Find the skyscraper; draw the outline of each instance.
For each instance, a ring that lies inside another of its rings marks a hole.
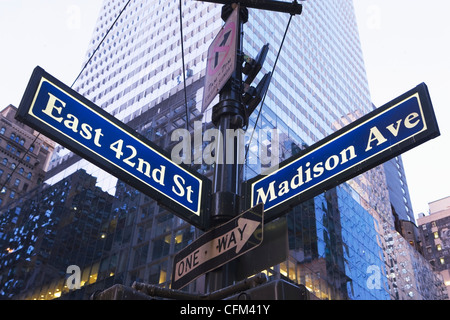
[[[429,215],[421,214],[419,216],[418,222],[420,234],[421,245],[423,249],[424,257],[432,264],[434,271],[440,273],[444,281],[447,290],[447,294],[450,296],[450,243],[449,236],[450,214],[450,197],[446,197],[429,203]]]
[[[105,0],[87,52],[87,65],[73,88],[80,93],[166,150],[171,150],[176,143],[172,137],[173,130],[186,127],[186,120],[201,122],[203,131],[211,126],[212,107],[217,101],[217,97],[202,114],[203,87],[208,47],[223,24],[220,5],[191,0],[176,1],[146,0]],[[373,109],[371,102],[353,7],[352,0],[305,1],[302,15],[293,17],[288,29],[289,14],[252,9],[244,29],[244,54],[255,57],[264,44],[269,43],[270,49],[263,67],[255,82],[273,68],[278,54],[279,59],[259,117],[258,110],[251,116],[248,131],[276,128],[279,136],[280,160],[284,160]],[[79,266],[82,271],[82,290],[69,291],[64,288],[64,271],[61,264],[54,266],[44,253],[52,247],[47,243],[58,240],[42,233],[46,246],[34,246],[28,254],[30,261],[21,265],[21,270],[34,267],[33,262],[56,273],[46,272],[41,286],[34,286],[29,278],[17,278],[25,272],[9,272],[0,269],[4,295],[28,298],[53,298],[47,292],[67,292],[79,298],[118,282],[127,285],[137,281],[169,287],[173,255],[198,236],[199,231],[160,207],[152,200],[62,147],[57,146],[46,181],[49,188],[40,190],[47,202],[57,192],[75,192],[76,204],[58,199],[70,208],[82,243],[91,243],[92,252],[70,259],[70,252],[65,252],[65,262]],[[272,278],[281,278],[304,285],[316,296],[322,299],[419,299],[423,297],[420,286],[411,284],[415,268],[398,258],[403,252],[393,238],[397,237],[384,168],[380,166],[293,209],[287,216],[289,235],[289,254],[287,260],[267,268],[266,273]],[[44,210],[31,201],[9,207],[1,231],[4,242],[10,237],[27,238],[30,233],[15,234],[5,223],[14,217],[16,207],[30,214],[30,219],[41,214],[57,217],[56,211]],[[257,150],[249,148],[249,162],[244,167],[244,179],[260,174],[262,165]],[[24,246],[18,245],[16,249],[0,257],[12,265]],[[192,167],[211,178],[213,164],[203,162]],[[196,293],[204,290],[204,284],[200,278],[185,289]],[[92,201],[92,194],[103,201],[83,207],[79,218],[79,204],[85,199]],[[80,184],[78,176],[91,175],[89,186]],[[49,233],[64,229],[65,224],[57,226]],[[287,29],[287,37],[281,49],[281,41]],[[84,230],[89,230],[89,239],[83,238]],[[67,189],[70,180],[75,184]],[[49,226],[45,220],[41,228]]]

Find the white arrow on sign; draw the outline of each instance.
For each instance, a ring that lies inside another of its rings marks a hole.
[[[196,250],[175,264],[175,282],[185,275],[206,262],[236,247],[236,254],[238,254],[261,223],[261,222],[256,221],[244,218],[238,218],[238,226],[228,232],[217,237],[201,246]]]

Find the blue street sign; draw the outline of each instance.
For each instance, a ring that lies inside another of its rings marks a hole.
[[[201,229],[206,229],[205,211],[209,208],[208,202],[211,182],[195,172],[187,168],[174,163],[163,150],[88,100],[47,73],[38,66],[34,71],[17,113],[17,118],[23,122],[46,135],[96,165],[158,201],[160,205],[166,207],[181,218]]]
[[[248,206],[254,206],[259,203],[264,203],[266,222],[275,219],[292,207],[348,180],[430,139],[439,136],[439,131],[426,84],[421,84],[412,90],[345,127],[291,158],[280,164],[280,168],[267,176],[259,176],[247,182],[249,201]]]

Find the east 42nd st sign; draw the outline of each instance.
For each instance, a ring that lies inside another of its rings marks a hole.
[[[162,149],[121,122],[46,72],[38,66],[34,71],[18,110],[16,118],[39,131],[93,163],[151,197],[183,219],[201,229],[206,229],[211,183],[208,179],[188,168],[174,163]]]

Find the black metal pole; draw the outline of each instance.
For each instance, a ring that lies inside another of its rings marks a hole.
[[[237,58],[236,67],[230,79],[221,91],[220,96],[219,103],[213,107],[212,121],[220,133],[219,137],[224,141],[218,141],[217,148],[216,161],[213,179],[213,204],[211,216],[211,226],[215,227],[230,220],[239,214],[240,203],[239,202],[241,190],[242,174],[241,153],[246,151],[240,148],[244,135],[238,132],[242,129],[245,122],[245,110],[242,104],[242,70],[243,48],[243,24],[248,20],[248,12],[247,8],[239,8],[237,28]],[[207,274],[206,279],[206,291],[211,292],[216,291],[233,284],[235,281],[235,263],[232,261],[227,264]],[[225,5],[222,9],[222,18],[225,22],[229,15],[237,5],[236,4]],[[230,164],[230,152],[233,156],[233,160]],[[230,135],[229,131],[237,134]],[[232,139],[235,141],[228,141]]]
[[[217,1],[207,1],[208,2],[224,4],[222,11],[222,19],[226,21],[235,8],[239,7],[237,29],[237,58],[236,67],[230,79],[220,92],[219,103],[213,107],[212,122],[220,132],[217,151],[213,180],[213,194],[210,226],[215,227],[236,217],[240,212],[241,185],[243,180],[242,171],[245,153],[243,140],[244,136],[242,128],[248,123],[248,118],[242,97],[243,91],[242,72],[244,55],[243,50],[243,26],[248,20],[248,8],[252,8],[289,13],[293,15],[302,13],[302,5],[295,0],[291,3],[267,0],[228,0]],[[233,284],[236,280],[236,259],[232,261],[206,275],[206,292],[216,291]],[[233,154],[232,164],[227,161],[229,153]],[[243,134],[227,135],[227,129],[235,133],[240,132]]]
[[[213,191],[212,226],[216,226],[225,222],[235,217],[239,212],[239,206],[240,188],[242,180],[241,173],[242,164],[241,153],[245,151],[240,149],[241,139],[244,139],[243,134],[238,134],[239,132],[243,133],[242,129],[245,122],[245,111],[242,101],[242,70],[243,48],[243,39],[242,28],[248,17],[248,10],[241,7],[239,10],[237,28],[237,58],[236,67],[230,79],[220,92],[220,96],[219,103],[213,107],[212,121],[220,133],[219,138],[223,141],[218,141],[218,145],[213,180]],[[225,22],[234,7],[230,5],[225,5],[222,10],[222,17]],[[230,163],[230,153],[233,159]],[[234,139],[234,141],[229,141],[229,139]]]

